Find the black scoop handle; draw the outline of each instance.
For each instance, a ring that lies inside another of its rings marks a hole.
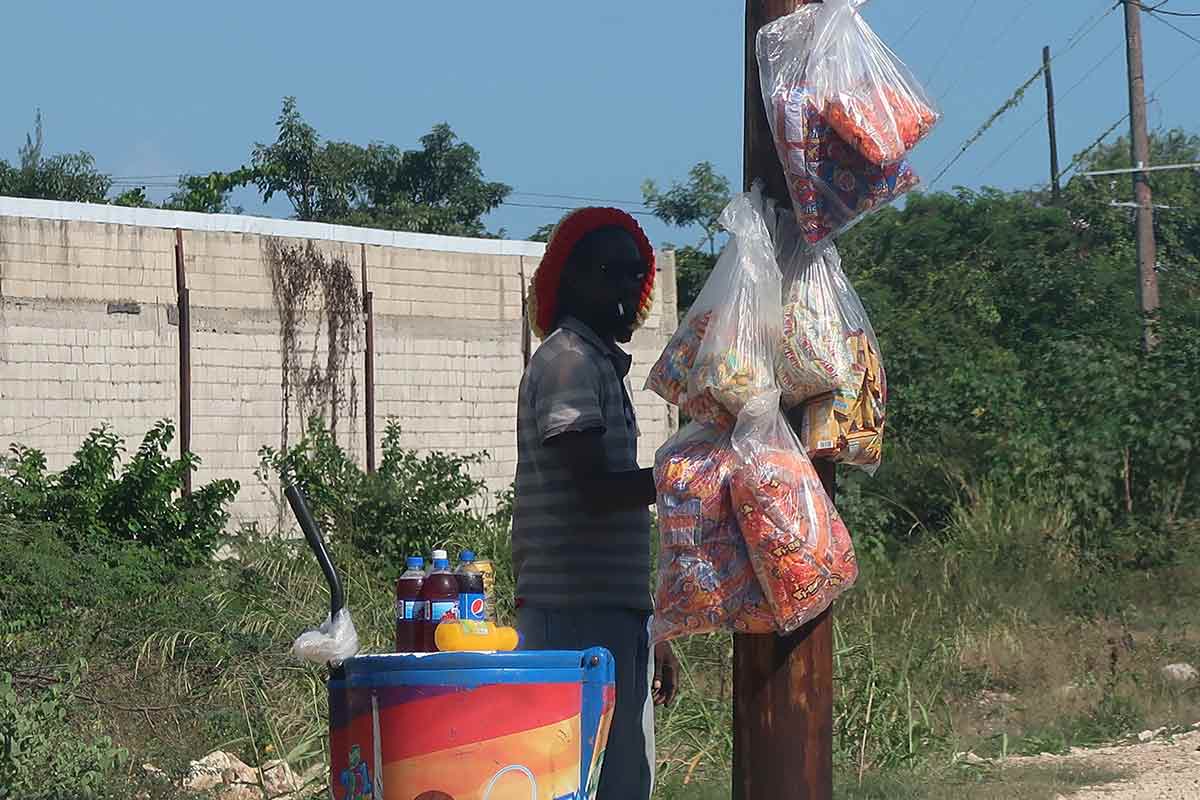
[[[331,620],[344,606],[344,595],[341,581],[325,546],[321,532],[310,512],[300,489],[293,484],[285,486],[285,495],[310,547],[319,563],[330,588],[330,612]]]

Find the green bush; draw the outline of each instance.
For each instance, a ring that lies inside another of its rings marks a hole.
[[[239,486],[234,480],[217,480],[184,497],[179,491],[185,476],[196,469],[200,460],[192,453],[175,460],[167,454],[175,433],[171,422],[163,420],[148,431],[134,456],[122,465],[123,441],[104,425],[91,432],[75,454],[72,464],[58,474],[48,474],[44,454],[37,450],[14,444],[11,457],[0,464],[0,517],[24,523],[47,522],[59,527],[75,552],[93,555],[120,542],[138,542],[163,555],[172,564],[183,565],[199,564],[210,556],[229,517],[224,507],[236,496]]]
[[[113,776],[129,759],[129,751],[116,745],[107,736],[81,736],[71,730],[72,690],[79,687],[81,669],[77,666],[49,678],[47,685],[35,686],[27,691],[19,691],[10,672],[0,672],[0,800],[82,800],[115,797]]]
[[[106,609],[118,605],[129,606],[158,591],[177,571],[161,554],[138,543],[116,543],[112,547],[82,556],[58,527],[43,523],[0,522],[0,562],[6,566],[0,576],[0,645],[5,637],[58,624],[67,616],[76,616],[89,609]]]
[[[407,555],[426,554],[434,547],[463,541],[489,522],[478,511],[487,497],[485,483],[470,474],[469,468],[484,461],[486,454],[459,455],[436,452],[421,455],[400,445],[401,428],[395,421],[388,423],[382,444],[382,459],[377,471],[369,475],[347,456],[320,417],[310,421],[305,437],[283,453],[269,447],[262,448],[258,476],[265,481],[276,477],[293,482],[304,491],[315,518],[327,531],[346,537],[363,553],[382,558],[392,565],[402,564]],[[500,507],[501,522],[506,512]]]

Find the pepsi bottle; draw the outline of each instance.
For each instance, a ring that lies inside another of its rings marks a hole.
[[[423,583],[419,599],[422,603],[424,619],[421,628],[421,650],[425,652],[436,652],[436,628],[443,621],[453,621],[458,618],[459,606],[459,594],[457,576],[450,571],[448,559],[435,557],[432,570]]]
[[[395,607],[396,619],[395,652],[422,652],[422,640],[424,615],[420,596],[425,577],[423,558],[418,556],[407,558],[406,569],[397,582]]]
[[[460,556],[460,565],[455,573],[457,578],[459,593],[459,619],[470,621],[481,621],[486,620],[486,601],[483,574],[476,565],[476,557],[474,552],[468,550],[462,552]]]

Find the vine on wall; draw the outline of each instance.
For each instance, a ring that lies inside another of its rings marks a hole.
[[[289,420],[294,405],[303,426],[314,413],[327,420],[329,431],[336,435],[340,418],[346,413],[353,422],[358,412],[358,391],[353,359],[358,350],[363,313],[361,295],[349,262],[341,255],[325,255],[312,241],[293,243],[269,236],[263,245],[272,283],[274,299],[279,318],[281,345],[281,452],[289,446]],[[306,330],[312,331],[311,344],[300,340]]]

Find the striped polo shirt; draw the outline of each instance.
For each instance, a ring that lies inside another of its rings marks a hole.
[[[569,432],[601,431],[609,471],[637,470],[637,423],[626,380],[633,359],[613,344],[604,343],[587,325],[568,316],[534,353],[520,384],[518,406],[518,462],[516,476],[512,545],[518,603],[533,607],[602,607],[650,610],[649,509],[589,513],[579,488],[572,482],[563,454],[546,443],[554,437]]]

